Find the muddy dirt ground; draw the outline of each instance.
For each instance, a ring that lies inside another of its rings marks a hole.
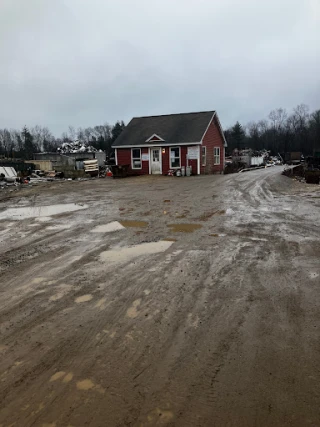
[[[52,183],[12,192],[0,191],[0,204],[0,427],[119,426],[177,426],[181,427],[224,426],[320,426],[320,213],[320,187],[300,183],[281,176],[281,166],[242,174],[183,178],[145,177],[120,180],[104,179],[80,182]]]

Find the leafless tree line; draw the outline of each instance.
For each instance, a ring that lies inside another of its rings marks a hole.
[[[0,154],[8,158],[32,158],[32,153],[39,152],[54,152],[64,142],[69,142],[77,140],[85,144],[93,145],[95,148],[104,150],[111,154],[112,151],[111,146],[113,142],[125,127],[124,121],[118,122],[114,125],[106,124],[91,127],[75,129],[72,125],[68,127],[68,131],[62,133],[61,137],[56,138],[47,127],[43,127],[38,125],[31,128],[24,127],[21,131],[14,129],[0,129]]]
[[[283,108],[278,108],[271,111],[267,119],[256,121],[251,121],[242,127],[239,123],[232,127],[227,129],[225,133],[229,144],[229,149],[249,147],[258,150],[265,149],[270,150],[275,154],[279,152],[299,151],[307,155],[312,155],[315,151],[320,150],[320,109],[310,113],[308,105],[300,104],[289,113]]]

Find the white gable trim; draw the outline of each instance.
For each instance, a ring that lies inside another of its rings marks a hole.
[[[214,112],[212,117],[209,122],[209,124],[208,124],[206,129],[201,139],[201,143],[203,143],[203,140],[212,122],[214,118],[216,113]]]
[[[158,140],[159,142],[163,142],[166,141],[159,136],[160,135],[154,134],[144,142],[150,142],[155,136],[157,139],[156,143]]]
[[[227,142],[224,135],[220,121],[216,112],[215,111],[203,135],[201,139],[201,144],[203,141],[203,139],[207,132],[211,124],[215,117],[216,117],[219,129],[220,132],[224,142],[224,147],[227,147]]]
[[[224,147],[227,147],[227,142],[225,138],[224,134],[219,118],[217,114],[216,115],[217,121],[219,128],[220,131],[224,141]]]

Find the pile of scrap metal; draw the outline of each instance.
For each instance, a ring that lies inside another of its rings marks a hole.
[[[28,177],[24,179],[30,183],[37,182],[44,182],[53,181],[57,179],[61,179],[64,178],[64,173],[55,171],[54,170],[50,171],[37,170],[33,170],[28,176]]]
[[[73,141],[75,142],[63,142],[61,146],[57,148],[57,152],[61,154],[72,153],[91,153],[99,151],[94,147],[88,144],[83,143],[78,140]]]

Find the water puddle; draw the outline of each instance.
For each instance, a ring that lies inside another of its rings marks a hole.
[[[93,381],[89,379],[84,379],[86,380],[78,381],[76,385],[78,390],[86,391],[91,390],[97,391],[98,393],[103,394],[105,393],[105,389],[103,389],[100,385],[96,385]]]
[[[138,299],[134,301],[132,305],[127,311],[127,313],[126,313],[128,317],[133,319],[137,317],[139,313],[139,312],[138,308],[141,303],[141,299]]]
[[[89,390],[95,387],[95,384],[89,379],[88,379],[81,381],[77,382],[77,388],[80,390]]]
[[[173,232],[180,232],[191,233],[198,229],[202,228],[202,225],[200,224],[189,224],[185,223],[183,224],[168,224],[167,226],[172,229],[170,230]]]
[[[75,301],[77,304],[80,303],[86,302],[90,301],[93,297],[91,294],[87,294],[76,298]]]
[[[111,250],[105,251],[100,254],[100,260],[104,262],[113,263],[122,263],[130,261],[140,256],[149,255],[165,252],[173,243],[172,241],[162,241],[146,243],[143,243],[139,245],[135,245],[130,247],[124,247]]]
[[[56,215],[64,213],[72,212],[88,208],[88,205],[83,204],[83,205],[72,203],[68,204],[61,204],[45,206],[24,207],[18,208],[10,208],[0,213],[0,220],[6,219],[17,220],[22,220],[30,218],[35,218],[43,222],[49,221],[51,215]]]
[[[98,233],[107,233],[116,231],[126,228],[117,221],[113,221],[113,222],[107,224],[96,226],[93,230],[92,228],[91,232]]]
[[[120,221],[120,223],[123,227],[127,228],[132,227],[146,227],[148,226],[148,222],[144,221],[126,220],[122,220],[124,221]]]
[[[58,372],[53,375],[52,376],[49,381],[50,382],[56,381],[60,379],[64,376],[65,376],[66,372],[62,371]]]

